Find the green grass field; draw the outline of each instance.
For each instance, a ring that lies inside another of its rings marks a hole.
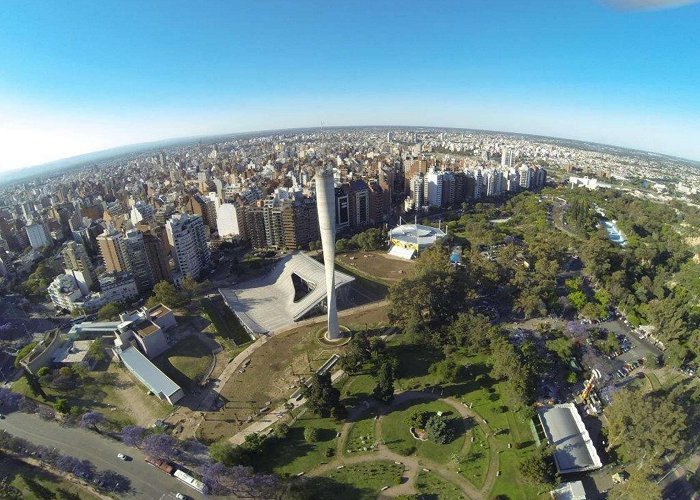
[[[370,417],[354,423],[350,430],[344,453],[350,450],[353,454],[358,453],[365,453],[370,451],[375,444],[375,421],[373,417]]]
[[[302,472],[307,472],[321,463],[332,460],[333,456],[327,458],[326,453],[330,448],[335,455],[337,427],[335,420],[327,418],[317,418],[312,415],[304,415],[292,425],[286,438],[274,444],[274,449],[270,449],[258,457],[259,461],[253,464],[256,470],[272,471],[278,474],[292,476]],[[314,443],[307,443],[304,438],[304,431],[305,427],[314,427],[320,430],[320,439]]]
[[[432,472],[421,471],[416,480],[415,486],[419,493],[419,498],[427,498],[445,500],[466,500],[467,498],[459,487]]]
[[[196,336],[192,335],[182,340],[152,361],[166,374],[177,383],[185,388],[189,388],[199,383],[206,374],[211,364],[213,357],[209,346],[205,344]]]
[[[383,487],[398,485],[404,468],[400,465],[385,461],[376,461],[346,466],[328,473],[324,477],[333,481],[323,485],[315,498],[332,498],[336,500],[376,500]]]
[[[465,430],[463,421],[457,412],[448,404],[438,401],[423,403],[416,403],[402,410],[393,411],[381,419],[382,438],[388,448],[402,455],[410,455],[414,453],[418,456],[431,460],[437,463],[446,464],[450,462],[451,457],[462,449],[465,439]],[[410,433],[409,426],[405,421],[416,411],[426,411],[434,413],[441,411],[454,419],[452,423],[455,427],[456,438],[448,444],[439,444],[429,440],[425,441],[417,440]]]
[[[7,457],[1,457],[0,462],[0,482],[5,481],[18,490],[21,498],[29,500],[49,499],[66,500],[95,500],[99,497],[71,482],[32,465]],[[0,496],[4,496],[1,491]],[[11,498],[8,494],[6,498]]]
[[[472,428],[467,438],[469,446],[467,453],[460,454],[460,461],[458,468],[461,474],[469,481],[478,488],[482,487],[488,471],[490,452],[488,442],[485,437],[484,433],[479,426]],[[471,437],[475,439],[471,443]]]

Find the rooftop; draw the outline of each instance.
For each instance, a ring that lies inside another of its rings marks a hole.
[[[82,362],[85,358],[91,345],[95,341],[89,340],[78,340],[74,341],[67,341],[53,354],[53,362],[58,363],[72,364]]]
[[[159,331],[160,327],[150,320],[146,319],[142,319],[134,323],[131,327],[136,334],[143,338]]]
[[[125,349],[120,352],[120,357],[125,365],[129,368],[131,372],[155,394],[162,394],[169,397],[182,389],[158,368],[136,348],[132,346]]]
[[[305,254],[298,252],[286,256],[279,260],[270,272],[263,276],[232,287],[218,290],[228,305],[247,329],[255,334],[263,334],[290,325],[304,317],[326,298],[325,275],[324,265]],[[337,289],[353,281],[353,276],[335,271],[335,285]],[[300,298],[294,282],[298,277],[308,285],[309,291]]]
[[[172,312],[172,310],[163,304],[160,304],[153,307],[148,311],[150,315],[156,319],[157,319],[171,312]]]
[[[539,417],[548,440],[556,448],[554,457],[558,471],[563,474],[594,470],[603,466],[586,428],[574,404],[566,403],[538,410]]]

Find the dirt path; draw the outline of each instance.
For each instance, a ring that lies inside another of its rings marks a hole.
[[[453,398],[445,398],[436,393],[424,391],[408,391],[397,394],[389,407],[381,407],[376,403],[354,409],[349,416],[354,421],[374,411],[380,416],[375,422],[375,440],[378,444],[378,450],[361,455],[346,456],[343,452],[346,448],[352,423],[344,424],[337,442],[337,457],[334,461],[320,466],[311,471],[309,475],[321,475],[340,466],[380,460],[386,460],[400,463],[405,467],[400,484],[389,488],[380,494],[380,498],[389,498],[418,493],[415,487],[416,479],[422,470],[426,469],[459,487],[468,498],[475,499],[486,498],[494,485],[499,465],[497,445],[492,430],[486,421],[474,411],[461,402]],[[381,426],[382,416],[395,409],[400,408],[414,401],[434,401],[439,400],[451,406],[465,419],[474,419],[487,437],[490,449],[488,471],[482,487],[478,488],[458,473],[430,460],[413,456],[403,456],[392,451],[383,443]]]

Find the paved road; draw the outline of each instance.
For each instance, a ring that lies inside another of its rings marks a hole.
[[[145,455],[136,449],[127,447],[116,441],[101,436],[92,431],[76,428],[63,428],[55,422],[47,422],[34,415],[16,412],[6,415],[5,419],[0,421],[0,430],[5,430],[15,436],[24,438],[33,443],[56,448],[65,454],[92,461],[98,470],[109,469],[130,478],[133,493],[123,497],[148,500],[174,498],[174,492],[180,492],[197,499],[203,497],[180,481],[150,466],[144,462]],[[123,452],[132,457],[131,461],[125,462],[117,458],[118,452]]]

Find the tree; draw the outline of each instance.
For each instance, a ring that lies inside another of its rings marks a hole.
[[[433,363],[430,367],[429,372],[435,375],[439,382],[444,384],[456,382],[461,379],[464,373],[464,366],[458,363],[452,358],[447,358],[445,360]]]
[[[320,438],[321,433],[319,429],[315,427],[306,427],[304,430],[304,438],[307,443],[313,443],[317,442]]]
[[[610,491],[608,497],[611,500],[636,500],[640,499],[651,500],[661,500],[663,497],[661,488],[658,483],[650,479],[651,474],[649,468],[643,466],[640,468],[636,466],[630,469],[628,480],[614,486]]]
[[[390,363],[386,362],[381,364],[378,375],[378,381],[373,391],[373,396],[380,401],[387,403],[391,401],[394,397],[394,378],[393,369]]]
[[[143,441],[142,445],[145,452],[149,455],[162,459],[170,458],[174,453],[177,440],[171,436],[166,434],[153,434],[146,437]]]
[[[227,440],[222,440],[211,444],[209,447],[209,454],[211,458],[217,462],[220,462],[226,465],[233,465],[233,461],[234,451],[235,446]]]
[[[105,421],[104,415],[98,412],[94,411],[89,411],[82,415],[79,426],[83,428],[88,428],[100,433],[99,426],[101,424]]]
[[[475,313],[472,309],[466,313],[460,313],[450,325],[448,328],[448,333],[453,342],[457,345],[479,353],[484,353],[489,351],[491,342],[497,335],[496,329],[485,315]]]
[[[651,466],[661,465],[665,454],[670,459],[682,452],[685,448],[687,427],[685,410],[676,402],[674,395],[664,391],[658,391],[642,394],[640,388],[628,387],[615,393],[612,402],[605,411],[609,423],[608,430],[608,449],[616,449],[620,457],[627,460],[632,460],[644,457],[645,463]]]
[[[143,427],[133,425],[129,425],[124,427],[121,431],[121,438],[123,443],[129,446],[137,447],[141,445],[145,431]]]
[[[314,374],[311,386],[308,391],[307,400],[310,409],[322,417],[326,417],[330,416],[331,410],[340,405],[340,391],[332,386],[330,374],[327,373],[323,374]]]
[[[252,468],[240,466],[228,467],[221,463],[206,462],[198,468],[203,481],[210,489],[212,494],[237,498],[278,498],[281,486],[279,478],[272,474],[255,474]]]
[[[34,341],[27,344],[18,351],[14,361],[15,368],[20,368],[20,362],[38,345],[38,341]]]
[[[419,411],[417,410],[407,417],[406,424],[412,427],[420,429],[424,429],[426,425],[432,414],[432,413],[425,411]]]
[[[102,361],[106,359],[106,355],[104,350],[104,346],[102,338],[98,337],[91,343],[87,353],[89,357],[97,361]]]
[[[428,437],[431,441],[441,444],[445,444],[451,442],[455,437],[455,431],[449,420],[444,415],[443,416],[435,414],[430,417],[425,425],[425,430]]]
[[[123,313],[126,309],[125,304],[120,302],[111,302],[99,308],[97,315],[98,320],[103,321],[109,321],[117,319],[121,313]]]
[[[146,303],[147,307],[153,307],[161,303],[171,308],[178,307],[184,303],[184,297],[176,289],[173,284],[166,281],[161,281],[154,286],[153,294]]]
[[[520,464],[519,469],[524,479],[528,482],[535,485],[542,484],[552,484],[555,480],[555,475],[552,466],[553,451],[548,447],[544,448],[540,448],[534,453],[525,458]]]
[[[455,268],[450,264],[448,250],[440,246],[434,246],[422,252],[416,262],[414,277],[404,278],[392,285],[389,291],[389,309],[388,313],[390,320],[405,328],[412,322],[417,322],[440,324],[449,323],[459,312],[464,303],[468,278],[463,270]]]

